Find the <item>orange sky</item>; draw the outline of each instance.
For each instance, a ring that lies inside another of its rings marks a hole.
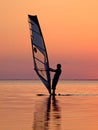
[[[62,63],[63,74],[62,72],[62,78],[70,79],[81,78],[92,78],[90,79],[98,78],[98,0],[48,0],[50,1],[42,0],[27,0],[15,1],[11,0],[5,1],[7,0],[2,0],[0,3],[0,79],[7,78],[34,78],[36,74],[33,71],[31,46],[30,39],[28,20],[28,14],[37,15],[39,20],[44,37],[49,56],[50,66],[54,68],[57,63]]]

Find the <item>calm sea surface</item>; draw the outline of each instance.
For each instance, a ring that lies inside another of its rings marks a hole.
[[[58,96],[52,97],[54,96],[49,96],[47,91],[43,84],[39,81],[35,80],[36,81],[30,80],[1,80],[0,83],[0,130],[98,130],[98,81],[60,81],[58,84],[56,92],[62,94],[62,96]],[[46,94],[43,96],[39,96],[36,94]],[[67,96],[63,95],[67,94]]]

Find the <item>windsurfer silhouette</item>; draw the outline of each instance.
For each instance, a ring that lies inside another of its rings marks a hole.
[[[56,86],[58,82],[60,75],[62,71],[61,68],[61,64],[57,64],[57,68],[55,69],[50,68],[50,71],[55,72],[54,77],[52,81],[52,87],[53,93],[51,94],[55,95]]]

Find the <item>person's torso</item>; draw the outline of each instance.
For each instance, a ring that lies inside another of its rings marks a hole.
[[[61,69],[56,69],[56,72],[54,76],[55,80],[57,78],[58,79],[61,73]]]

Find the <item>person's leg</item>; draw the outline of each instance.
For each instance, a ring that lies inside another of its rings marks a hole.
[[[53,89],[53,93],[51,94],[55,95],[55,89]]]
[[[52,94],[55,95],[56,86],[57,82],[54,80],[53,79],[52,86],[52,90],[53,90]]]

